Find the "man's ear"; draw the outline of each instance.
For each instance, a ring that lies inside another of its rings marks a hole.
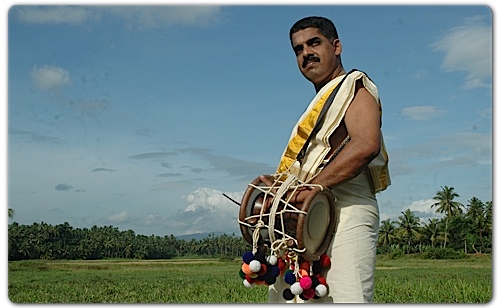
[[[335,39],[332,43],[335,51],[335,53],[338,57],[341,53],[342,51],[342,45],[339,39]]]

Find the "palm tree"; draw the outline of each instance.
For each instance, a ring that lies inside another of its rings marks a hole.
[[[479,252],[481,252],[481,249],[484,245],[483,238],[484,232],[486,228],[486,213],[485,206],[482,201],[475,197],[473,197],[469,202],[467,211],[467,215],[471,220],[473,225],[473,229],[472,231],[473,235],[478,235],[481,246]],[[473,245],[473,249],[477,251]]]
[[[437,207],[436,212],[439,213],[443,213],[447,216],[445,217],[446,221],[445,232],[444,246],[446,246],[447,241],[448,227],[448,222],[449,218],[455,215],[462,213],[463,204],[452,200],[460,195],[454,192],[454,188],[446,186],[444,188],[441,186],[442,191],[437,192],[433,199],[439,201],[431,205],[431,207]]]
[[[396,231],[395,223],[389,219],[382,221],[381,224],[379,231],[379,236],[378,243],[384,246],[390,245],[393,241],[395,237],[395,229]]]
[[[431,247],[435,247],[441,228],[440,229],[440,224],[437,218],[431,218],[433,219],[429,219],[429,223],[424,226],[424,232],[427,236],[431,244]]]
[[[8,208],[8,218],[13,218],[14,214],[15,214],[15,212],[12,208]]]
[[[401,227],[400,233],[401,237],[407,241],[407,252],[409,253],[414,238],[416,238],[418,234],[417,228],[420,226],[420,218],[414,215],[414,213],[408,209],[404,212],[400,212],[404,215],[399,217],[398,216],[399,222],[398,222],[400,229]]]
[[[492,234],[492,201],[488,201],[487,203],[486,201],[485,216],[485,221],[487,230],[486,230],[488,234]]]

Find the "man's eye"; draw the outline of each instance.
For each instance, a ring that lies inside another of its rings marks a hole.
[[[320,40],[318,39],[314,39],[316,40],[312,40],[309,45],[310,46],[316,46],[320,44]]]

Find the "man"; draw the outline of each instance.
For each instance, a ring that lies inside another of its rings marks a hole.
[[[294,128],[277,170],[277,175],[286,172],[295,174],[300,180],[330,188],[336,198],[337,226],[333,239],[327,252],[331,259],[331,267],[324,274],[328,284],[328,294],[318,299],[311,299],[307,302],[366,303],[373,302],[375,257],[379,223],[379,212],[375,193],[385,189],[390,183],[387,165],[388,159],[381,132],[381,109],[377,88],[367,75],[359,71],[350,72],[347,76],[341,61],[342,46],[335,27],[331,21],[322,17],[307,17],[296,22],[290,30],[290,38],[300,72],[313,84],[317,94]],[[323,118],[321,127],[313,137],[303,159],[299,161],[297,156],[317,120],[318,114],[328,97],[344,77],[345,78],[331,105]],[[287,302],[282,295],[284,288],[289,287],[279,278],[276,283],[269,287],[269,302]],[[311,189],[304,188],[295,193],[291,202],[300,203],[304,201]],[[269,186],[273,183],[267,175],[262,175],[261,180]],[[297,295],[291,302],[303,302]]]

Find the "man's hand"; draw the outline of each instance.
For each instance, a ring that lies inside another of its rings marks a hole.
[[[288,201],[295,206],[298,206],[304,202],[311,191],[311,187],[300,187],[296,190],[290,189],[283,197],[283,199]],[[261,175],[260,178],[265,185],[269,187],[273,186],[275,180],[273,176],[267,175]],[[267,198],[265,207],[267,208],[271,205],[273,198]],[[276,195],[279,186],[272,189],[272,193]]]

